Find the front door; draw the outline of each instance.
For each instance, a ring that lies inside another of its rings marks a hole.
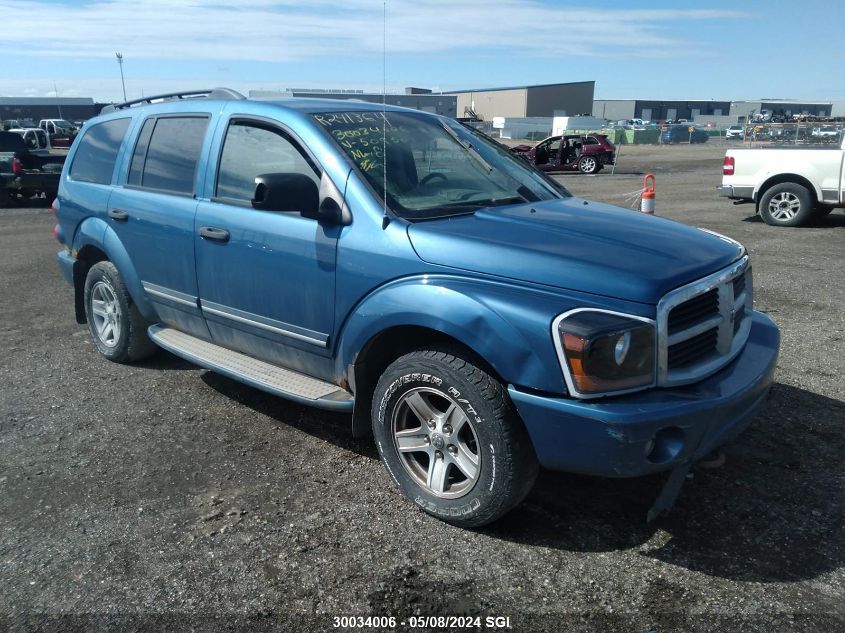
[[[262,174],[279,173],[300,173],[311,177],[319,187],[321,177],[320,168],[289,133],[272,123],[248,118],[235,118],[228,123],[219,158],[213,198],[199,203],[195,225],[195,244],[200,303],[213,339],[223,346],[318,377],[329,377],[332,373],[328,345],[334,322],[335,270],[338,226],[326,227],[295,212],[273,212],[254,209],[251,204],[255,191],[255,177]]]
[[[551,171],[555,169],[559,166],[559,155],[561,144],[561,137],[551,137],[538,144],[534,149],[534,162],[535,166],[543,171]]]

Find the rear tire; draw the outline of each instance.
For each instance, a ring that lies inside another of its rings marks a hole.
[[[372,421],[375,440],[386,469],[403,494],[428,513],[448,523],[463,527],[478,527],[495,521],[516,506],[531,489],[538,471],[537,461],[529,437],[502,384],[456,349],[415,351],[399,358],[385,370],[378,383],[373,398]]]
[[[94,344],[102,355],[113,362],[126,363],[143,359],[153,354],[158,348],[148,337],[147,332],[150,322],[143,317],[128,292],[116,268],[111,262],[103,261],[93,265],[87,273],[84,291],[84,302],[87,322]]]
[[[759,212],[763,220],[771,226],[793,227],[802,225],[812,218],[814,210],[813,198],[807,188],[794,182],[785,182],[773,186],[766,190],[759,203]]]

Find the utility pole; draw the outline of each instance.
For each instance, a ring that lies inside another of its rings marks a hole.
[[[53,80],[54,88],[54,93],[57,100],[57,104],[59,116],[60,119],[63,119],[60,102],[59,104],[58,100],[59,96],[55,80]]]
[[[121,78],[124,103],[127,99],[125,85],[124,75],[122,65],[123,67],[123,57],[122,53],[118,52],[117,51],[116,56],[120,69]]]

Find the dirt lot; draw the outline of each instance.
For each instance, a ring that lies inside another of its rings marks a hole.
[[[845,351],[845,214],[838,211],[810,229],[773,229],[754,218],[751,206],[736,207],[715,195],[723,148],[709,146],[624,147],[616,174],[558,176],[575,194],[624,206],[648,169],[657,175],[657,214],[724,233],[745,243],[753,256],[757,308],[769,313],[782,328],[783,346],[769,407],[727,452],[722,468],[695,470],[671,516],[648,526],[643,519],[664,478],[619,481],[544,472],[528,499],[497,525],[478,531],[457,530],[419,512],[394,491],[370,444],[350,439],[347,417],[303,408],[194,367],[164,352],[136,367],[114,365],[96,355],[85,328],[74,323],[71,291],[58,276],[49,209],[0,210],[0,531],[0,630],[258,630],[329,631],[333,615],[381,615],[407,621],[413,614],[509,616],[512,630],[665,632],[684,631],[845,631],[844,493]]]

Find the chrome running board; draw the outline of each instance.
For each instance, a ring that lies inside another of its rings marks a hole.
[[[151,325],[148,330],[149,337],[159,346],[195,364],[270,393],[308,405],[326,409],[352,412],[354,401],[353,395],[334,384],[262,361],[190,335],[172,328],[160,325]]]

